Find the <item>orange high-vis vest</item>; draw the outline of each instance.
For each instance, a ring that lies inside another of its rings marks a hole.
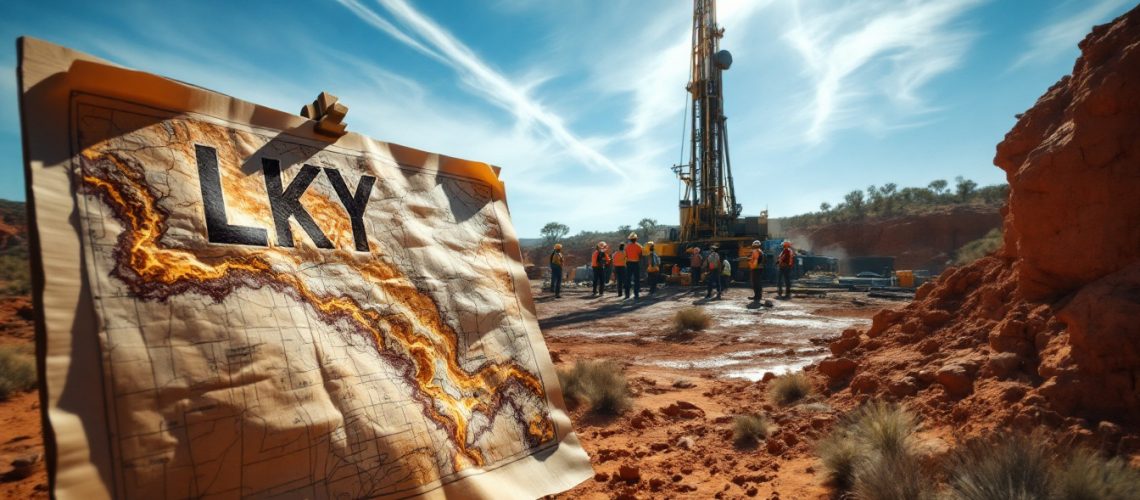
[[[780,255],[778,260],[778,264],[780,268],[790,268],[794,267],[795,261],[795,254],[793,250],[789,247],[784,249]]]
[[[627,258],[625,253],[619,251],[614,253],[613,258],[613,263],[615,267],[624,267],[626,264]]]
[[[761,269],[761,261],[760,263],[762,252],[758,249],[753,249],[750,256],[750,269]]]
[[[641,258],[642,254],[642,246],[635,242],[627,244],[625,250],[625,254],[628,260],[634,262],[639,262]]]
[[[608,259],[604,252],[596,249],[592,257],[592,267],[605,267],[606,263]]]

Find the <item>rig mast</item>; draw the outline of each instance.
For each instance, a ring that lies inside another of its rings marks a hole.
[[[732,55],[726,50],[719,50],[719,41],[725,31],[716,24],[716,0],[694,0],[690,80],[686,88],[691,105],[690,162],[686,165],[674,165],[673,170],[683,183],[684,194],[680,204],[680,241],[706,240],[734,236],[733,228],[743,208],[736,200],[731,169],[723,94],[722,73],[732,65]]]

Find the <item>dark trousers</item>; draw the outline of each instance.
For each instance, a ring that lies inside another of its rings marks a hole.
[[[657,285],[659,281],[660,277],[660,272],[649,272],[647,275],[648,286],[649,288],[649,294],[652,294],[656,292]]]
[[[691,285],[694,287],[699,287],[701,282],[701,268],[698,264],[698,266],[691,266]]]
[[[616,284],[615,288],[616,292],[619,296],[623,295],[623,288],[625,293],[628,297],[628,287],[626,279],[627,267],[625,266],[615,266],[614,269],[615,282]]]
[[[641,284],[640,266],[640,262],[629,262],[626,267],[627,271],[627,280],[625,288],[625,295],[628,299],[631,289],[635,298],[639,297]]]
[[[721,298],[721,280],[718,271],[714,270],[710,270],[707,280],[707,288],[706,297],[711,296],[713,290],[715,289],[717,293],[717,298]]]
[[[556,296],[560,295],[563,276],[562,266],[553,264],[550,265],[551,272],[551,290]]]
[[[720,278],[721,281],[720,286],[722,291],[727,291],[730,280],[730,276],[726,276],[722,274],[721,273]]]
[[[777,292],[779,296],[785,293],[785,292],[781,291],[781,285],[786,289],[786,296],[791,297],[791,292],[792,268],[780,268],[777,285]]]
[[[762,269],[756,268],[758,269],[750,269],[750,275],[752,288],[754,292],[754,300],[760,300],[762,297]]]
[[[604,289],[606,282],[605,267],[592,267],[593,275],[593,293],[595,294],[604,293]]]

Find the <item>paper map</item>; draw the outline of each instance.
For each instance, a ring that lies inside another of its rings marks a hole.
[[[428,495],[530,497],[564,490],[589,475],[589,466],[569,431],[558,390],[522,273],[502,191],[487,166],[368,141],[360,149],[216,115],[99,94],[94,91],[69,94],[67,175],[75,204],[73,223],[82,251],[82,271],[93,312],[100,380],[87,384],[102,395],[108,459],[101,471],[108,495],[125,498],[251,497],[368,498]]]

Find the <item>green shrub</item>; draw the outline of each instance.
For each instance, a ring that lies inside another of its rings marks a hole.
[[[788,374],[778,377],[771,382],[768,391],[770,399],[777,404],[782,406],[786,406],[801,400],[811,394],[813,389],[810,380],[803,372],[797,372]]]
[[[558,372],[564,395],[571,404],[587,404],[593,413],[614,415],[619,414],[629,409],[632,403],[628,383],[623,374],[621,366],[617,363],[609,360],[593,361],[577,360],[572,368]]]
[[[0,346],[0,401],[7,400],[13,393],[30,391],[37,386],[37,377],[34,357],[30,352],[30,348],[23,346]]]
[[[967,243],[956,251],[954,261],[954,265],[965,265],[973,262],[992,253],[1001,247],[1003,240],[1002,228],[995,228],[981,238]]]
[[[770,421],[765,415],[755,414],[749,415],[742,415],[734,417],[734,422],[733,439],[735,444],[739,446],[752,446],[767,438],[775,426]]]
[[[22,255],[0,255],[0,295],[27,295],[30,291],[31,286],[29,262],[27,257]]]
[[[1057,499],[1072,500],[1121,500],[1133,498],[1140,494],[1140,473],[1119,458],[1105,459],[1089,450],[1082,449],[1073,453],[1064,465],[1055,471],[1052,483],[1053,497]]]
[[[951,499],[967,500],[1022,499],[1047,499],[1050,492],[1051,454],[1043,444],[1044,438],[1031,438],[1018,434],[1007,434],[989,439],[972,441],[955,455],[950,472],[949,486]]]
[[[673,319],[674,333],[692,332],[705,330],[711,323],[711,317],[702,309],[698,307],[687,307],[676,312]]]

